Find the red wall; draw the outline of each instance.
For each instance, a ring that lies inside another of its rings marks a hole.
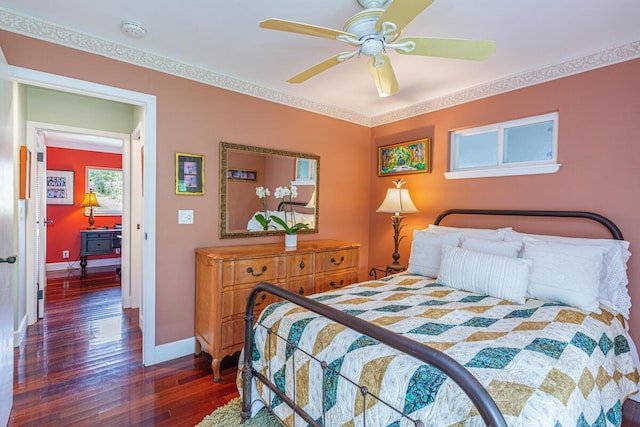
[[[54,220],[53,224],[47,226],[47,231],[46,263],[53,263],[79,260],[80,252],[80,235],[79,230],[88,228],[88,217],[84,215],[85,208],[80,206],[85,194],[86,176],[86,166],[90,166],[114,168],[122,168],[122,154],[117,154],[58,148],[52,147],[47,149],[47,169],[54,170],[74,171],[74,205],[47,205],[46,216],[48,220]],[[95,227],[107,226],[112,229],[115,223],[121,223],[121,216],[95,216]],[[95,259],[119,257],[119,254],[91,256],[91,260]],[[69,260],[62,259],[62,250],[70,250]]]

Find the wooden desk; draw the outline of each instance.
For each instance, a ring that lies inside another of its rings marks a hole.
[[[93,230],[80,230],[81,243],[80,264],[82,271],[82,276],[86,275],[87,256],[96,255],[112,254],[114,249],[121,247],[121,229],[95,229]]]

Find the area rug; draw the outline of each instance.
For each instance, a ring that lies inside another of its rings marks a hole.
[[[265,427],[285,427],[282,423],[265,408],[261,409],[254,417],[242,424],[241,411],[241,399],[238,397],[233,399],[223,406],[218,408],[211,414],[205,417],[196,427],[240,427],[244,426]]]

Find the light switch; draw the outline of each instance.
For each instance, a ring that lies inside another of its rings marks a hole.
[[[193,210],[179,210],[178,213],[178,224],[193,224],[194,222],[194,215]]]

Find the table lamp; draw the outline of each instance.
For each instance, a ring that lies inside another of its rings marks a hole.
[[[86,229],[95,229],[96,227],[94,226],[95,220],[93,214],[93,207],[99,207],[100,205],[98,201],[95,193],[91,189],[90,192],[85,194],[84,199],[81,205],[83,207],[90,207],[90,213],[88,221],[89,225]]]
[[[407,182],[402,179],[396,181],[392,181],[396,187],[388,189],[384,200],[376,212],[381,213],[393,213],[391,220],[394,231],[394,244],[393,263],[387,266],[387,271],[391,273],[401,271],[406,268],[399,263],[400,254],[398,252],[398,247],[400,242],[405,236],[400,237],[400,233],[404,225],[401,225],[401,221],[405,217],[399,214],[408,213],[414,213],[419,212],[412,201],[409,194],[408,190],[400,187]]]
[[[316,191],[314,188],[314,190],[311,197],[309,201],[305,206],[306,208],[315,209],[316,201]]]

